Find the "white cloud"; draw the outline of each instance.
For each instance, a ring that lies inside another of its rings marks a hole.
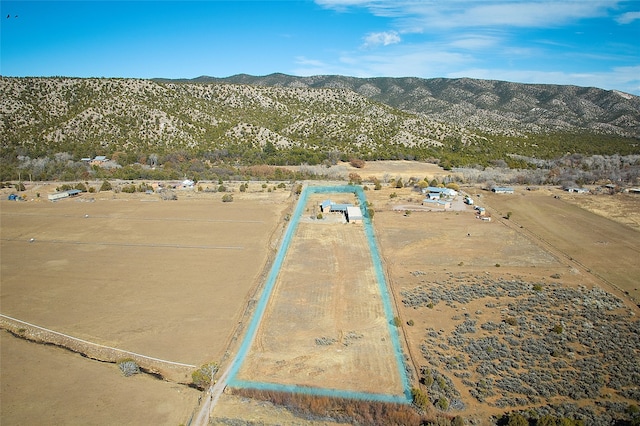
[[[629,24],[636,20],[640,20],[640,12],[629,12],[623,14],[616,19],[616,21],[620,24]]]
[[[552,27],[564,23],[586,18],[607,16],[607,10],[615,8],[619,0],[564,1],[556,0],[530,0],[526,1],[496,0],[477,1],[465,0],[451,0],[447,1],[433,0],[316,0],[316,3],[324,7],[342,11],[354,7],[364,8],[374,15],[396,18],[396,25],[404,32],[422,32],[437,28],[449,28],[495,26],[526,27]]]
[[[393,31],[387,32],[376,32],[367,34],[364,38],[364,42],[363,47],[368,48],[375,47],[381,45],[386,46],[399,43],[401,39],[397,32]]]
[[[483,49],[496,46],[501,41],[496,37],[470,34],[461,36],[448,43],[449,47],[455,48],[471,50]]]

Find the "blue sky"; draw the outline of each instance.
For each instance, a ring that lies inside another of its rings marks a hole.
[[[303,76],[325,74],[337,74],[361,77],[469,77],[529,83],[570,84],[620,90],[640,96],[640,0],[509,1],[497,0],[379,0],[183,1],[77,1],[0,1],[1,48],[0,74],[4,76],[64,76],[77,77],[192,78],[204,75],[223,77],[241,73],[264,75],[276,72]]]

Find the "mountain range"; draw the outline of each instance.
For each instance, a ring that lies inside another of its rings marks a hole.
[[[339,76],[297,77],[277,73],[260,77],[241,74],[225,78],[201,77],[191,80],[87,78],[22,78],[0,77],[0,145],[5,159],[14,155],[50,156],[58,152],[67,152],[77,158],[118,152],[156,154],[179,151],[233,157],[249,163],[267,162],[271,163],[320,162],[330,152],[370,159],[402,158],[413,159],[448,159],[456,163],[479,163],[513,154],[547,157],[568,152],[599,153],[640,153],[640,97],[620,92],[572,86],[538,85],[471,79],[367,78]]]

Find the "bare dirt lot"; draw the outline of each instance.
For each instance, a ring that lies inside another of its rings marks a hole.
[[[40,188],[44,199],[35,200],[35,193],[27,192],[29,202],[7,201],[6,193],[1,202],[1,266],[2,286],[0,296],[2,314],[92,342],[166,360],[199,366],[222,358],[270,255],[275,247],[284,223],[282,216],[289,203],[290,192],[236,194],[233,203],[222,203],[220,194],[178,192],[178,201],[161,201],[157,195],[100,193],[54,202],[46,201],[46,188]],[[10,392],[34,378],[26,374],[12,374],[16,366],[2,353],[2,419],[19,419],[24,413],[26,392]],[[46,393],[55,394],[55,380],[42,380],[42,374],[38,379],[40,395],[35,394],[29,399],[36,400]],[[58,406],[63,424],[65,411],[70,414],[69,422],[73,422],[74,407]],[[120,377],[117,367],[110,365],[115,378],[125,386],[131,378]],[[98,399],[119,389],[95,386],[104,391],[93,396]],[[135,399],[131,399],[129,408],[114,406],[114,410],[135,409]],[[73,367],[63,371],[72,379],[76,373]],[[188,382],[190,377],[173,378]],[[34,344],[34,351],[42,350]],[[28,349],[28,344],[17,348]]]
[[[241,380],[295,385],[379,394],[402,395],[404,391],[389,332],[389,325],[384,313],[381,296],[362,224],[341,223],[342,213],[325,213],[326,218],[308,220],[315,216],[314,207],[332,194],[318,194],[309,196],[307,213],[299,224],[282,267],[256,340],[238,375]],[[341,194],[336,197],[347,197],[352,194]]]

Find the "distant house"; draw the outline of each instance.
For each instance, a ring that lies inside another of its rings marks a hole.
[[[93,158],[95,159],[90,160],[90,164],[93,166],[94,165],[99,166],[108,161],[106,157],[107,156],[97,156]]]
[[[568,187],[564,189],[568,192],[577,193],[587,193],[590,191],[586,188],[576,187]]]
[[[514,189],[511,187],[494,187],[493,189],[492,187],[492,192],[496,193],[505,194],[512,194],[514,193]]]
[[[59,192],[51,193],[53,194],[48,194],[48,199],[51,201],[56,201],[61,199],[75,196],[79,195],[82,191],[75,189],[71,189],[73,190],[68,190]]]
[[[438,198],[444,198],[442,197],[453,198],[458,195],[458,192],[450,188],[436,187],[429,186],[421,190],[424,195],[429,194],[430,199],[432,194],[437,194]]]
[[[640,194],[640,188],[629,188],[628,191],[629,193],[634,194]]]

